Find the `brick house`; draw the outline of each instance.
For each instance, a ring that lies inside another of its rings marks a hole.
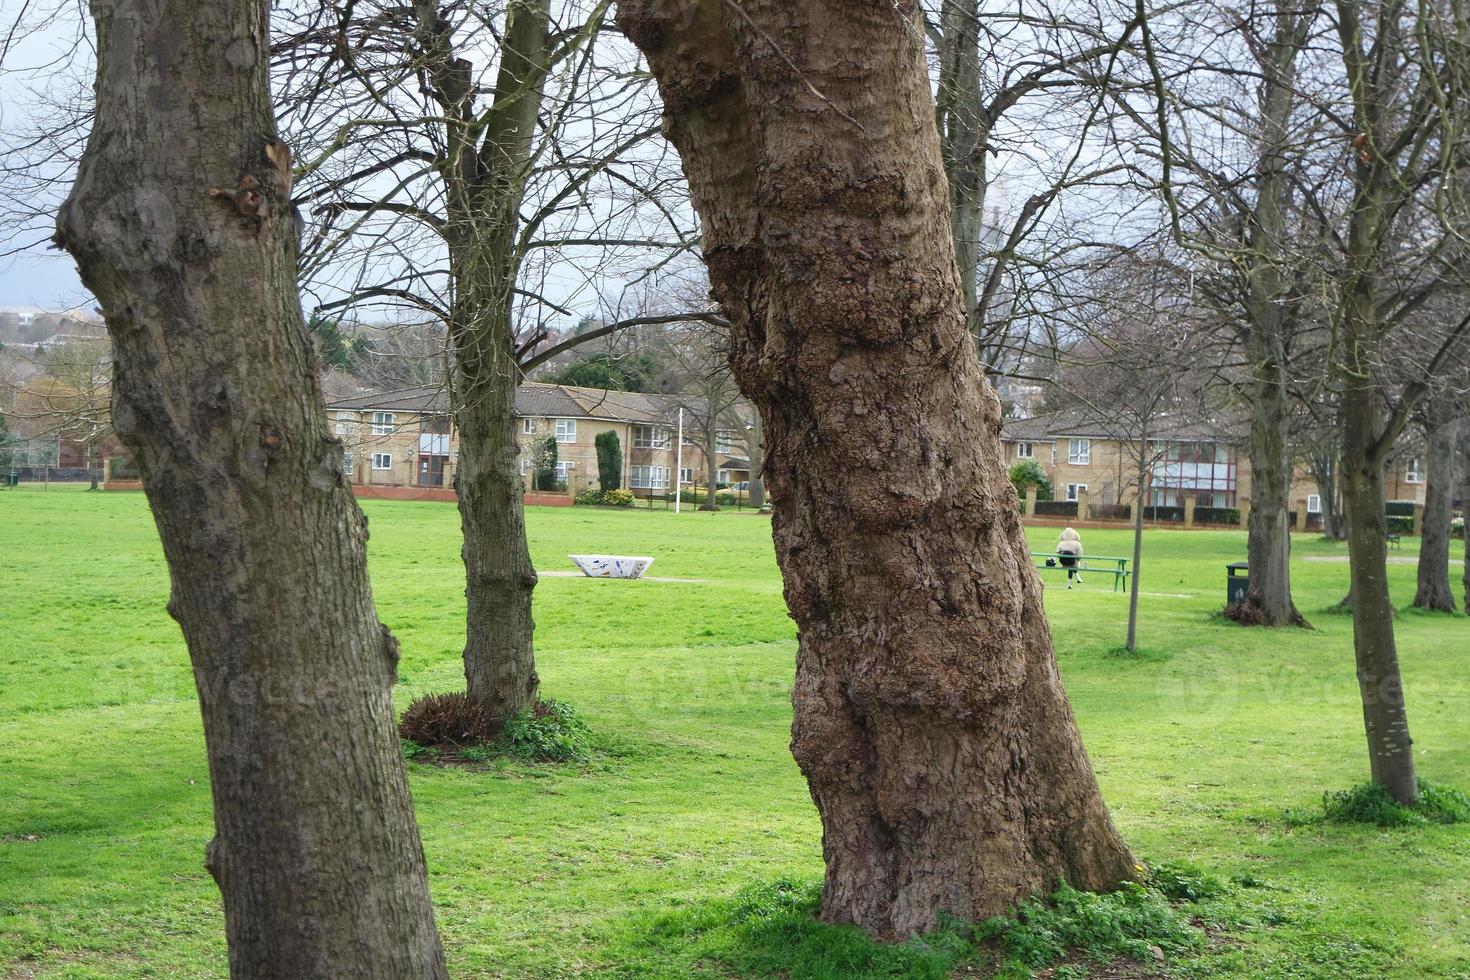
[[[1055,499],[1074,500],[1084,493],[1094,511],[1130,505],[1137,499],[1136,457],[1133,445],[1110,427],[1076,414],[1060,414],[1002,421],[1003,456],[1007,468],[1024,459],[1035,459],[1052,482]],[[1189,497],[1200,508],[1240,508],[1250,498],[1251,468],[1243,434],[1208,423],[1166,423],[1154,443],[1157,459],[1151,464],[1149,506],[1182,508]],[[1385,499],[1423,504],[1425,494],[1423,464],[1413,448],[1392,458],[1385,476]],[[1296,466],[1289,498],[1292,511],[1304,511],[1309,521],[1323,511],[1317,486],[1304,465]]]
[[[672,491],[676,465],[683,464],[679,482],[684,486],[705,484],[705,458],[688,417],[681,461],[674,445],[680,404],[689,400],[668,396],[524,382],[515,395],[521,473],[529,484],[536,446],[549,437],[557,442],[557,474],[571,494],[599,485],[595,437],[608,430],[617,433],[623,456],[623,485],[640,497]],[[329,422],[344,445],[344,470],[353,484],[392,487],[451,488],[458,454],[458,436],[449,413],[447,392],[441,384],[343,397],[327,403]],[[744,431],[720,429],[715,449],[721,483],[736,483],[750,479]]]

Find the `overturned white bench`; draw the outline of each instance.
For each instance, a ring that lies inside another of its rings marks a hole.
[[[587,577],[638,579],[644,575],[653,562],[655,558],[643,556],[590,555],[572,555],[568,556]]]

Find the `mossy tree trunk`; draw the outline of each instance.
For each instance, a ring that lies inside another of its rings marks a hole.
[[[1429,404],[1425,422],[1427,477],[1417,574],[1417,588],[1413,606],[1420,609],[1452,613],[1456,611],[1455,597],[1451,588],[1449,570],[1450,530],[1452,503],[1458,481],[1457,462],[1459,435],[1463,421],[1455,416],[1457,406],[1437,401]]]

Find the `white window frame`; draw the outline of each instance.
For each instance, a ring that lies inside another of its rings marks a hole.
[[[355,466],[354,453],[350,452],[344,452],[343,457],[342,471],[345,476],[350,477],[355,476]]]
[[[394,412],[374,411],[372,418],[372,434],[377,435],[391,435],[394,431]]]
[[[576,443],[576,419],[559,418],[555,420],[555,442],[560,443]]]
[[[682,468],[680,471],[680,477],[679,477],[681,485],[686,484],[692,484],[694,481],[692,468]]]
[[[1405,482],[1411,484],[1421,484],[1425,482],[1425,476],[1421,457],[1410,457],[1405,464]]]
[[[535,434],[537,428],[536,423],[536,419],[528,417],[523,419],[522,432],[526,435],[531,435]]]
[[[1306,510],[1308,514],[1322,514],[1321,497],[1319,494],[1309,494],[1306,499]]]
[[[730,471],[725,469],[717,470],[717,483],[730,483]]]
[[[558,481],[569,481],[571,478],[571,472],[576,466],[576,461],[558,460],[555,466]]]
[[[1016,457],[1019,459],[1029,459],[1034,458],[1034,446],[1032,442],[1027,441],[1016,443]]]
[[[393,467],[393,459],[391,453],[376,452],[372,454],[372,469],[378,471],[391,470]]]
[[[666,449],[670,445],[671,435],[668,427],[648,424],[634,424],[632,438],[632,448],[637,449]]]
[[[656,490],[668,488],[669,468],[664,466],[641,465],[630,467],[630,487],[634,489],[641,489]]]
[[[1079,491],[1088,491],[1088,484],[1084,483],[1069,483],[1067,486],[1067,502],[1077,502],[1079,499]]]
[[[357,416],[355,412],[341,411],[337,411],[335,418],[335,432],[340,435],[352,434],[355,430]]]
[[[1069,465],[1090,465],[1090,458],[1091,442],[1090,438],[1073,438],[1068,440],[1068,446],[1067,461]]]
[[[715,440],[715,452],[718,454],[733,454],[735,450],[735,430],[725,429],[720,429],[716,431]]]

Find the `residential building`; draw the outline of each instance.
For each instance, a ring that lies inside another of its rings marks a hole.
[[[1055,500],[1076,500],[1084,491],[1095,513],[1130,505],[1137,499],[1137,443],[1111,425],[1074,413],[1057,414],[1002,421],[1003,458],[1007,468],[1024,459],[1035,459],[1052,482]],[[1223,509],[1238,508],[1251,497],[1251,470],[1245,437],[1232,426],[1205,421],[1183,423],[1167,419],[1160,423],[1158,437],[1150,439],[1147,506],[1182,508],[1189,497],[1201,508]],[[1385,499],[1423,504],[1425,495],[1423,467],[1415,449],[1392,458],[1385,476]],[[1295,467],[1289,498],[1292,511],[1305,510],[1309,521],[1322,513],[1320,491],[1304,465]]]
[[[623,486],[641,497],[671,492],[677,477],[681,486],[704,485],[707,471],[703,451],[693,439],[693,422],[687,418],[682,455],[675,444],[680,404],[688,404],[688,398],[524,382],[515,393],[520,471],[529,484],[538,446],[550,437],[557,444],[557,475],[571,493],[599,485],[595,438],[606,431],[617,433],[623,455]],[[459,449],[459,437],[450,417],[447,392],[441,385],[346,396],[328,403],[329,422],[344,445],[344,470],[353,484],[393,487],[452,487]],[[737,483],[749,479],[745,431],[720,429],[715,447],[721,483]]]

